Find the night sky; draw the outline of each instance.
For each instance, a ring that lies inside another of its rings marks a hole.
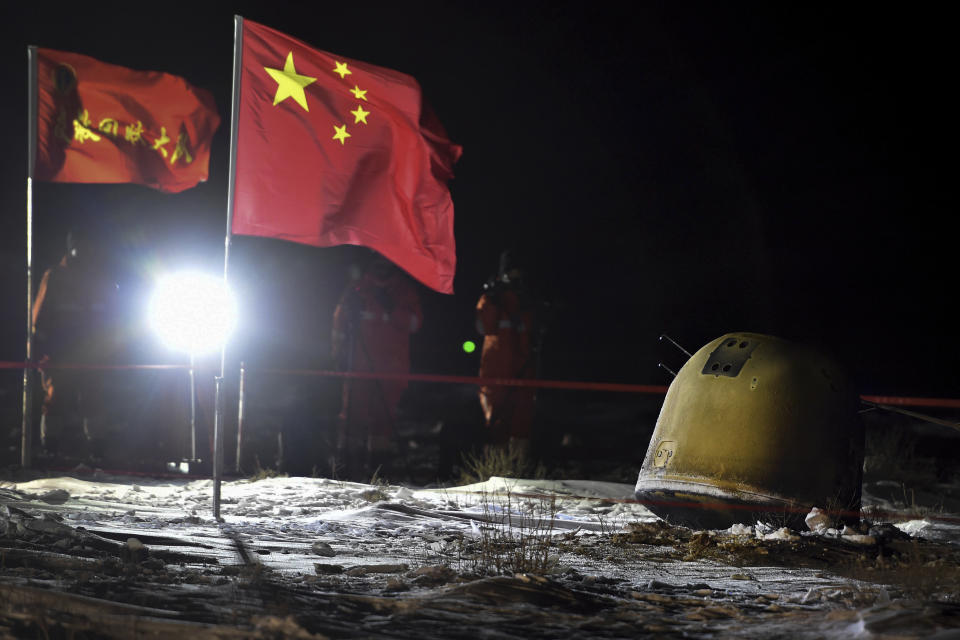
[[[64,233],[78,220],[109,230],[122,245],[128,263],[173,268],[189,264],[222,271],[234,12],[285,32],[318,48],[413,74],[453,140],[465,148],[452,185],[458,256],[455,296],[420,289],[427,319],[413,346],[414,369],[431,373],[474,374],[480,358],[460,352],[461,341],[475,338],[472,309],[504,246],[514,246],[553,314],[544,344],[544,378],[666,384],[670,378],[656,364],[681,365],[683,357],[657,340],[665,332],[692,351],[728,331],[756,331],[822,345],[848,366],[864,393],[956,396],[956,323],[948,311],[956,294],[955,234],[956,106],[952,23],[927,7],[895,11],[803,3],[636,3],[623,10],[566,2],[417,2],[173,4],[76,2],[59,8],[39,2],[2,12],[2,193],[0,361],[23,358],[27,44],[77,52],[126,67],[169,71],[213,92],[224,124],[215,137],[209,182],[179,195],[166,195],[140,186],[35,185],[35,277],[62,255]],[[269,366],[326,367],[330,316],[351,262],[364,256],[352,247],[323,249],[237,236],[231,261],[246,317],[234,350],[248,361]],[[131,305],[142,297],[142,282],[130,281]]]

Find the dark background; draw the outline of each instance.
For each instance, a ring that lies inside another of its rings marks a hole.
[[[234,12],[266,24],[326,50],[415,75],[453,140],[465,148],[452,185],[458,258],[455,296],[444,296],[420,286],[426,318],[413,346],[415,371],[473,375],[480,356],[461,352],[462,340],[476,338],[472,311],[484,280],[495,272],[500,248],[514,246],[555,313],[544,343],[544,378],[667,384],[670,378],[656,364],[680,367],[683,355],[657,341],[666,332],[691,351],[728,331],[756,331],[821,345],[849,367],[864,393],[956,396],[955,291],[956,58],[947,17],[930,8],[888,9],[804,3],[638,3],[622,10],[565,2],[194,3],[34,4],[2,9],[2,86],[0,360],[22,360],[25,318],[26,45],[74,51],[131,68],[166,70],[214,92],[223,122],[215,138],[209,182],[175,196],[132,185],[35,184],[34,250],[35,280],[63,254],[63,236],[77,220],[107,229],[137,273],[129,285],[131,304],[140,304],[152,274],[188,265],[222,270]],[[319,249],[263,239],[236,237],[230,268],[243,300],[244,319],[231,353],[258,366],[326,367],[330,316],[351,264],[364,256],[354,247]],[[5,376],[4,416],[17,414],[17,376]],[[176,362],[180,356],[144,346],[144,359]]]

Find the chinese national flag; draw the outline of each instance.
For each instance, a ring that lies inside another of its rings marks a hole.
[[[452,293],[455,264],[453,206],[447,184],[462,148],[452,143],[423,100],[418,82],[406,74],[317,50],[287,35],[251,21],[244,21],[236,155],[235,198],[232,233],[270,237],[321,247],[345,244],[362,245],[376,250],[428,286],[443,293]]]
[[[220,121],[211,93],[191,86],[182,78],[161,72],[137,71],[99,61],[84,55],[37,48],[37,147],[35,178],[43,181],[93,183],[138,183],[168,192],[180,192],[207,180],[211,141]]]

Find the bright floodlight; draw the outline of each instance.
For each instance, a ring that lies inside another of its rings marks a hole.
[[[149,322],[166,346],[196,355],[219,349],[228,339],[236,324],[236,303],[223,278],[197,272],[181,272],[164,277],[159,281],[149,305]]]

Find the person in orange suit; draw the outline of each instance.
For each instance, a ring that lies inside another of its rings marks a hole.
[[[67,252],[59,262],[44,273],[32,310],[35,347],[41,367],[43,398],[41,429],[42,446],[47,453],[83,457],[106,435],[108,410],[104,399],[109,374],[98,370],[44,368],[43,364],[91,365],[110,364],[116,360],[122,347],[118,322],[119,288],[108,267],[103,247],[94,241],[93,236],[74,231],[67,235]]]
[[[484,336],[479,373],[480,378],[520,379],[537,377],[536,310],[531,296],[524,286],[523,272],[513,264],[512,254],[505,252],[501,255],[499,273],[484,285],[484,291],[476,306],[476,329]],[[482,385],[478,393],[485,420],[490,444],[496,447],[511,447],[526,455],[532,433],[535,410],[536,392],[534,388],[511,386]]]
[[[347,287],[334,312],[332,334],[333,357],[339,369],[355,372],[404,374],[410,371],[410,337],[422,325],[422,313],[418,294],[410,278],[393,264],[380,256],[375,256],[356,283]],[[397,407],[407,386],[407,380],[346,378],[343,383],[341,410],[338,419],[337,457],[348,475],[358,480],[363,475],[376,473],[389,465]]]

